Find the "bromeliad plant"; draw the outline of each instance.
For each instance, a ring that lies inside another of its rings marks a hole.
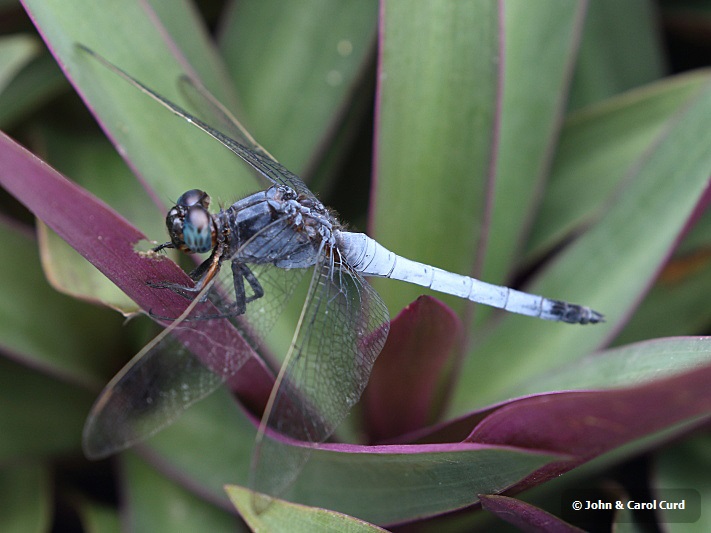
[[[339,441],[317,447],[286,498],[323,510],[276,501],[262,514],[253,514],[246,485],[255,423],[225,389],[192,407],[177,423],[120,459],[125,508],[135,525],[176,520],[167,509],[185,505],[180,527],[234,528],[222,486],[252,528],[291,529],[298,523],[370,527],[339,512],[380,524],[410,522],[461,510],[457,525],[486,527],[481,507],[521,527],[565,528],[560,509],[565,489],[597,486],[602,470],[699,427],[711,412],[711,340],[690,336],[709,324],[708,217],[704,217],[711,164],[711,76],[702,71],[660,81],[655,50],[618,35],[617,53],[608,59],[606,85],[590,58],[606,43],[595,38],[603,13],[585,2],[420,2],[416,10],[404,2],[241,2],[224,17],[218,52],[209,45],[199,18],[182,3],[171,3],[170,14],[147,2],[124,2],[115,11],[88,1],[24,1],[24,5],[57,60],[142,183],[138,188],[102,142],[45,127],[41,132],[47,160],[77,182],[71,183],[5,136],[0,139],[1,185],[37,215],[43,267],[55,286],[77,298],[103,303],[129,314],[138,308],[176,317],[184,301],[145,285],[151,279],[186,283],[185,273],[172,262],[140,253],[145,236],[164,241],[162,206],[189,188],[200,187],[228,203],[254,189],[253,180],[233,155],[78,53],[77,41],[95,49],[174,102],[182,101],[175,82],[186,71],[241,114],[257,139],[288,167],[306,177],[322,198],[358,223],[357,208],[338,194],[363,172],[346,153],[373,91],[367,77],[377,50],[374,163],[368,232],[405,256],[501,284],[526,271],[526,290],[591,305],[606,314],[606,324],[581,328],[492,313],[454,300],[417,299],[421,290],[393,282],[374,283],[392,311],[400,309],[359,410],[361,421],[342,430]],[[128,333],[106,315],[39,285],[33,241],[15,224],[4,222],[14,260],[3,262],[3,289],[11,309],[3,326],[2,392],[0,408],[4,463],[18,457],[39,459],[23,467],[4,467],[3,495],[17,493],[17,485],[30,486],[37,499],[8,507],[19,518],[48,504],[47,459],[78,454],[81,424],[99,388],[139,345],[111,353]],[[710,494],[689,464],[702,458],[700,436],[653,457],[658,478],[635,480],[651,489],[679,486]],[[272,377],[256,353],[228,385],[245,406],[257,412],[269,392]],[[0,42],[15,57],[3,74],[13,81],[1,97],[17,95],[15,71],[32,52],[27,43]],[[118,519],[87,491],[73,502],[87,524],[98,516]],[[272,332],[275,352],[289,339],[294,313]],[[626,13],[642,32],[640,13]],[[68,252],[63,240],[95,266]],[[643,67],[628,75],[627,60]]]

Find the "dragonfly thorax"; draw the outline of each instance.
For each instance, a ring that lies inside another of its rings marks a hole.
[[[166,224],[173,246],[187,253],[202,253],[210,251],[215,245],[217,236],[217,228],[214,220],[208,210],[211,197],[201,190],[193,189],[180,196],[175,205],[168,213],[166,219]]]

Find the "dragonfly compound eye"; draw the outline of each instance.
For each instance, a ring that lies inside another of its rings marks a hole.
[[[179,204],[171,209],[166,218],[166,225],[172,242],[175,247],[186,253],[201,253],[209,251],[214,247],[216,236],[216,230],[212,219],[208,211],[201,205],[186,206]]]
[[[182,231],[184,244],[191,252],[202,253],[210,251],[213,247],[215,242],[216,233],[211,216],[202,205],[194,205],[188,208],[186,215],[183,220],[183,226]]]
[[[194,189],[186,192],[179,197],[176,203],[179,206],[183,206],[188,207],[196,205],[201,205],[204,209],[208,209],[211,200],[209,195],[203,191],[198,189]]]

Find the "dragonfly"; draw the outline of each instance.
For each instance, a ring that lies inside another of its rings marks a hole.
[[[157,290],[172,290],[190,301],[184,312],[134,357],[104,389],[91,409],[83,433],[83,449],[89,458],[103,458],[138,443],[174,421],[190,405],[209,394],[241,369],[251,348],[259,348],[302,277],[310,271],[308,288],[291,344],[282,363],[261,420],[251,466],[250,484],[256,491],[279,496],[294,482],[314,446],[327,440],[358,401],[368,381],[374,363],[384,345],[389,329],[389,314],[384,302],[364,277],[382,277],[403,281],[522,315],[572,324],[594,324],[604,321],[604,316],[588,307],[534,295],[450,272],[398,256],[365,234],[346,231],[333,212],[323,205],[300,178],[277,162],[207,90],[190,77],[182,77],[184,91],[205,121],[166,99],[91,49],[78,45],[79,49],[164,107],[214,138],[255,170],[268,186],[215,213],[210,213],[210,196],[198,188],[183,193],[165,217],[170,240],[154,248],[154,252],[173,248],[189,254],[209,253],[209,257],[189,274],[195,284],[188,286],[160,281],[149,284]],[[220,325],[225,319],[237,324],[247,340],[243,345],[220,341]],[[306,446],[290,446],[285,443],[302,442]]]

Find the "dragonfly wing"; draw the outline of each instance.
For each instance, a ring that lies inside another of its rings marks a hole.
[[[212,392],[229,376],[235,374],[251,355],[251,347],[240,338],[232,325],[226,321],[191,321],[188,317],[204,308],[215,309],[207,302],[199,302],[213,284],[209,284],[188,306],[183,314],[142,349],[106,386],[92,408],[83,430],[83,447],[87,457],[95,459],[106,457],[147,438],[174,421],[186,408]]]
[[[190,406],[213,392],[227,379],[236,374],[247,360],[258,350],[263,353],[267,350],[262,341],[264,332],[268,331],[277,319],[303,273],[303,269],[287,271],[271,266],[264,266],[254,271],[265,290],[265,296],[247,305],[247,315],[235,317],[232,321],[220,318],[207,320],[201,317],[227,311],[234,300],[231,288],[215,288],[215,295],[219,292],[221,296],[210,296],[211,306],[206,301],[172,323],[138,353],[106,386],[93,406],[85,424],[83,434],[83,446],[86,456],[92,459],[100,459],[121,451],[148,438],[172,423]],[[201,296],[197,296],[190,305],[196,304]]]
[[[187,75],[182,75],[178,81],[179,88],[193,112],[199,118],[230,137],[252,151],[276,162],[277,160],[253,138],[237,118],[205,87],[196,79]]]
[[[272,328],[305,273],[305,269],[281,269],[269,264],[250,267],[264,291],[263,296],[248,304],[246,314],[229,319],[223,318],[205,319],[230,313],[235,300],[231,269],[225,264],[210,283],[192,301],[183,313],[135,356],[107,385],[93,406],[84,428],[83,443],[86,455],[91,458],[102,458],[127,448],[149,437],[176,420],[186,408],[211,393],[227,379],[235,374],[255,351],[266,353],[264,337]],[[273,238],[287,229],[289,220],[283,218],[273,222],[263,230]],[[260,254],[260,246],[268,247],[271,240],[255,238],[250,243],[250,252]],[[201,302],[202,296],[209,293],[209,302]]]
[[[308,294],[291,347],[284,362],[262,422],[255,449],[251,474],[251,483],[256,492],[277,496],[283,493],[293,482],[310,455],[308,444],[319,444],[329,438],[360,397],[368,381],[372,367],[383,346],[389,330],[389,317],[387,309],[377,292],[356,272],[345,263],[332,257],[339,253],[335,249],[332,254],[323,254],[324,260],[315,267]],[[287,445],[284,438],[302,441],[300,446]]]
[[[235,116],[223,105],[198,81],[186,75],[179,77],[179,86],[181,91],[192,109],[201,120],[210,125],[216,130],[225,134],[222,138],[217,138],[221,143],[249,164],[273,183],[285,185],[304,195],[314,196],[301,179],[283,166],[253,138]]]
[[[210,115],[223,115],[217,122],[225,123],[233,121],[235,125],[231,130],[239,132],[240,141],[231,138],[217,129],[207,122],[190,114],[186,110],[157,93],[97,53],[81,44],[77,44],[78,48],[88,54],[114,73],[118,75],[158,103],[211,136],[229,149],[263,176],[273,183],[289,186],[301,194],[314,196],[300,178],[278,163],[262,148],[255,142],[238,122],[225,111],[224,106],[214,106],[215,99],[211,96],[204,105],[199,106],[204,110],[211,109]],[[194,91],[202,99],[207,91],[203,89],[198,90],[196,82],[191,82]],[[207,120],[212,121],[213,116]]]

